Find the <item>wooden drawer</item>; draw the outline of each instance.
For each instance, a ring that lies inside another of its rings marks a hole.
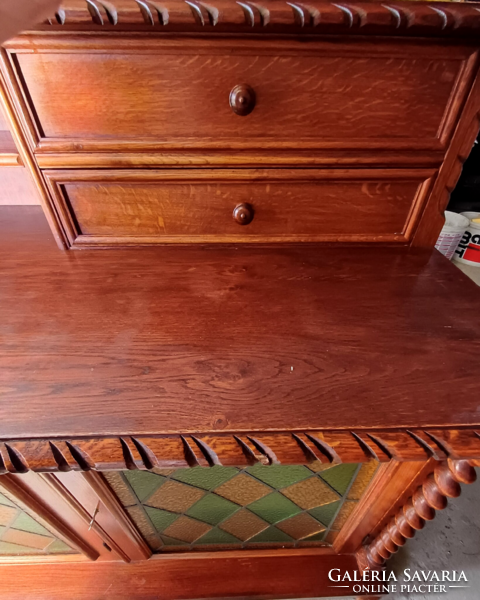
[[[433,171],[421,170],[262,170],[239,170],[91,171],[44,171],[70,243],[76,246],[91,245],[211,242],[387,241],[406,242],[415,226],[426,196]],[[240,224],[234,217],[234,210],[241,205],[247,205],[254,218],[247,224]]]
[[[466,88],[459,84],[472,49],[455,46],[426,45],[406,40],[400,45],[385,41],[373,44],[357,41],[344,44],[304,40],[300,42],[244,39],[240,42],[218,39],[173,41],[163,38],[137,41],[125,38],[84,40],[80,43],[36,39],[34,51],[16,42],[15,64],[36,124],[41,145],[39,152],[108,150],[119,152],[149,150],[157,154],[169,150],[222,149],[224,158],[237,149],[236,162],[242,162],[237,150],[274,149],[278,152],[322,149],[366,151],[381,148],[399,150],[441,150],[455,125]],[[256,94],[255,109],[247,116],[235,115],[229,103],[229,94],[238,84],[249,84]]]

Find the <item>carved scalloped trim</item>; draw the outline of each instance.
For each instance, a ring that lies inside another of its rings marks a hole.
[[[82,3],[66,0],[58,12],[46,22],[58,29],[69,25],[113,28],[124,25],[133,25],[147,27],[164,27],[168,25],[204,28],[222,26],[266,29],[277,26],[346,33],[408,35],[464,36],[467,32],[476,33],[480,30],[480,10],[474,3],[425,2],[363,2],[348,1],[335,2],[325,1],[289,2],[282,0],[271,0],[267,2],[253,2],[249,0],[214,0],[206,2],[197,0],[85,0]]]
[[[0,440],[0,473],[48,472],[78,470],[83,471],[95,470],[130,469],[153,470],[157,468],[173,468],[203,466],[245,466],[257,463],[266,464],[308,464],[315,461],[334,464],[364,462],[374,459],[384,463],[391,460],[408,461],[445,460],[480,459],[480,434],[473,430],[449,430],[352,431],[240,433],[229,433],[161,435],[150,435],[56,439]]]

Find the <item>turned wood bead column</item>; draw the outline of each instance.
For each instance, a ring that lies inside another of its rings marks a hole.
[[[476,480],[476,472],[467,460],[449,460],[438,463],[434,470],[423,483],[391,519],[378,536],[370,543],[362,547],[357,554],[358,563],[361,570],[378,570],[383,568],[385,561],[411,538],[415,535],[415,531],[424,528],[426,521],[432,520],[435,516],[435,511],[444,509],[447,505],[447,498],[457,498],[461,492],[460,483],[470,484]]]

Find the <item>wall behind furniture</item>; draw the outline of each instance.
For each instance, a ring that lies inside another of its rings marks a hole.
[[[0,205],[33,205],[40,204],[38,194],[30,175],[24,167],[2,167],[0,169]],[[8,126],[0,108],[0,131],[8,131]]]

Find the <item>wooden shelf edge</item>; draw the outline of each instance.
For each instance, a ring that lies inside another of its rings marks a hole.
[[[4,153],[0,153],[0,167],[22,167],[24,166],[19,155],[18,154]]]
[[[197,466],[245,466],[258,462],[262,464],[305,464],[315,461],[334,463],[360,463],[375,460],[383,463],[412,461],[422,463],[430,459],[439,461],[447,459],[480,459],[480,434],[474,429],[428,429],[390,431],[386,430],[357,431],[349,430],[327,431],[239,432],[184,434],[166,434],[77,437],[58,439],[42,439],[4,440],[0,442],[0,474],[13,473],[71,471],[106,471],[114,469],[149,470],[157,468],[177,468]]]
[[[297,549],[293,550],[261,551],[247,552],[243,551],[176,555],[157,555],[149,560],[130,563],[108,562],[63,564],[0,565],[1,588],[0,599],[18,597],[45,597],[47,590],[49,600],[64,600],[67,587],[71,597],[95,600],[99,595],[99,589],[103,589],[109,598],[145,600],[158,596],[159,589],[163,600],[172,600],[190,598],[222,598],[234,595],[238,598],[303,598],[341,596],[346,592],[343,588],[337,588],[327,575],[332,568],[353,571],[357,569],[357,562],[354,555],[335,555],[322,549]]]
[[[313,0],[307,5],[292,5],[284,0],[270,0],[264,4],[255,4],[242,14],[242,8],[233,0],[223,0],[193,9],[189,2],[166,2],[159,14],[147,4],[139,4],[133,0],[114,0],[107,5],[95,0],[65,0],[59,10],[43,23],[38,25],[35,30],[66,31],[72,26],[76,30],[118,30],[124,26],[133,25],[138,29],[160,30],[177,28],[181,31],[193,31],[222,32],[226,29],[238,31],[252,30],[266,34],[279,30],[283,32],[360,34],[369,35],[379,34],[400,36],[421,35],[444,37],[473,36],[478,31],[480,19],[476,3],[452,3],[446,2],[424,3],[396,2],[392,5],[375,2],[356,2],[345,0],[340,7],[331,0]]]

